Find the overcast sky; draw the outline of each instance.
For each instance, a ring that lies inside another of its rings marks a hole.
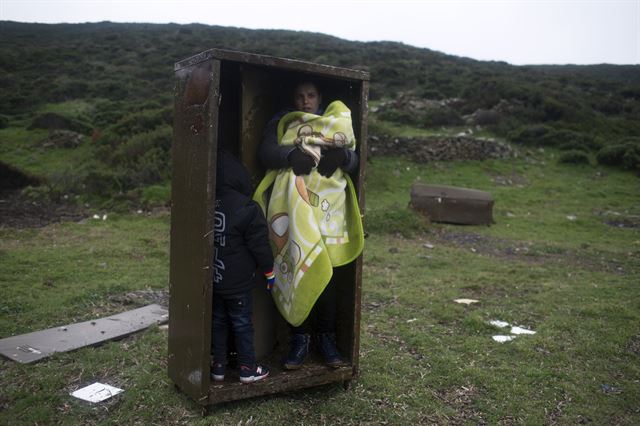
[[[260,29],[284,29],[325,33],[348,40],[369,41],[389,40],[480,60],[498,60],[516,64],[592,64],[601,63],[624,64],[640,64],[640,0],[453,0],[449,1],[423,0],[286,0],[199,0],[136,0],[132,1],[112,0],[0,0],[0,20],[49,23],[110,22],[192,23]]]

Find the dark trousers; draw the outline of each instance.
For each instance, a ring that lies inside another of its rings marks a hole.
[[[253,368],[255,365],[255,355],[253,343],[252,304],[252,294],[250,290],[246,292],[232,295],[220,295],[214,293],[213,298],[212,333],[212,348],[214,363],[227,364],[227,353],[228,331],[230,327],[233,330],[239,365],[245,365]]]
[[[306,320],[300,326],[291,328],[294,334],[310,334],[314,330],[318,333],[336,333],[336,318],[337,314],[336,297],[336,288],[333,277],[319,297]]]

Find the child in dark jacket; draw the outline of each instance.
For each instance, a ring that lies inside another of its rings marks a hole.
[[[240,382],[249,383],[266,378],[270,372],[266,366],[256,364],[253,342],[252,303],[252,292],[255,282],[256,267],[266,277],[268,290],[273,286],[274,278],[273,269],[274,259],[269,244],[267,223],[260,208],[251,198],[252,188],[248,173],[243,165],[232,155],[224,150],[218,153],[217,167],[214,239],[213,310],[212,328],[213,381],[223,381],[227,362],[227,341],[229,326],[233,329],[240,368]]]

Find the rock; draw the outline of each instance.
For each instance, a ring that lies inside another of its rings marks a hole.
[[[48,138],[42,142],[42,146],[46,148],[50,147],[63,148],[75,148],[79,146],[84,140],[85,136],[79,133],[73,131],[67,130],[52,130],[49,134]]]
[[[465,135],[446,137],[398,137],[394,138],[377,135],[368,137],[369,155],[373,156],[396,155],[405,155],[411,157],[414,162],[427,163],[436,161],[477,160],[510,158],[516,155],[511,145],[486,138],[477,138]]]

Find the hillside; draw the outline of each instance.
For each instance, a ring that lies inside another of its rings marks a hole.
[[[173,84],[173,64],[177,61],[214,47],[299,59],[344,67],[366,67],[371,73],[371,100],[382,105],[371,117],[371,134],[390,137],[401,126],[422,129],[437,129],[443,126],[479,126],[489,133],[521,144],[561,146],[582,152],[578,161],[590,161],[602,147],[615,151],[600,156],[604,163],[640,169],[640,66],[514,66],[501,62],[483,62],[392,42],[353,42],[322,34],[273,30],[253,30],[205,25],[88,23],[84,24],[28,24],[3,21],[0,25],[0,135],[5,146],[0,149],[0,161],[52,180],[49,167],[38,163],[61,160],[45,156],[29,165],[18,152],[29,145],[42,146],[43,130],[60,129],[91,137],[98,148],[86,153],[93,160],[74,170],[80,184],[63,183],[64,191],[97,193],[106,195],[165,182],[169,179],[168,172]],[[81,142],[70,142],[62,137],[62,142],[46,141],[45,146],[70,145],[84,147]],[[58,176],[58,181],[73,180]]]

